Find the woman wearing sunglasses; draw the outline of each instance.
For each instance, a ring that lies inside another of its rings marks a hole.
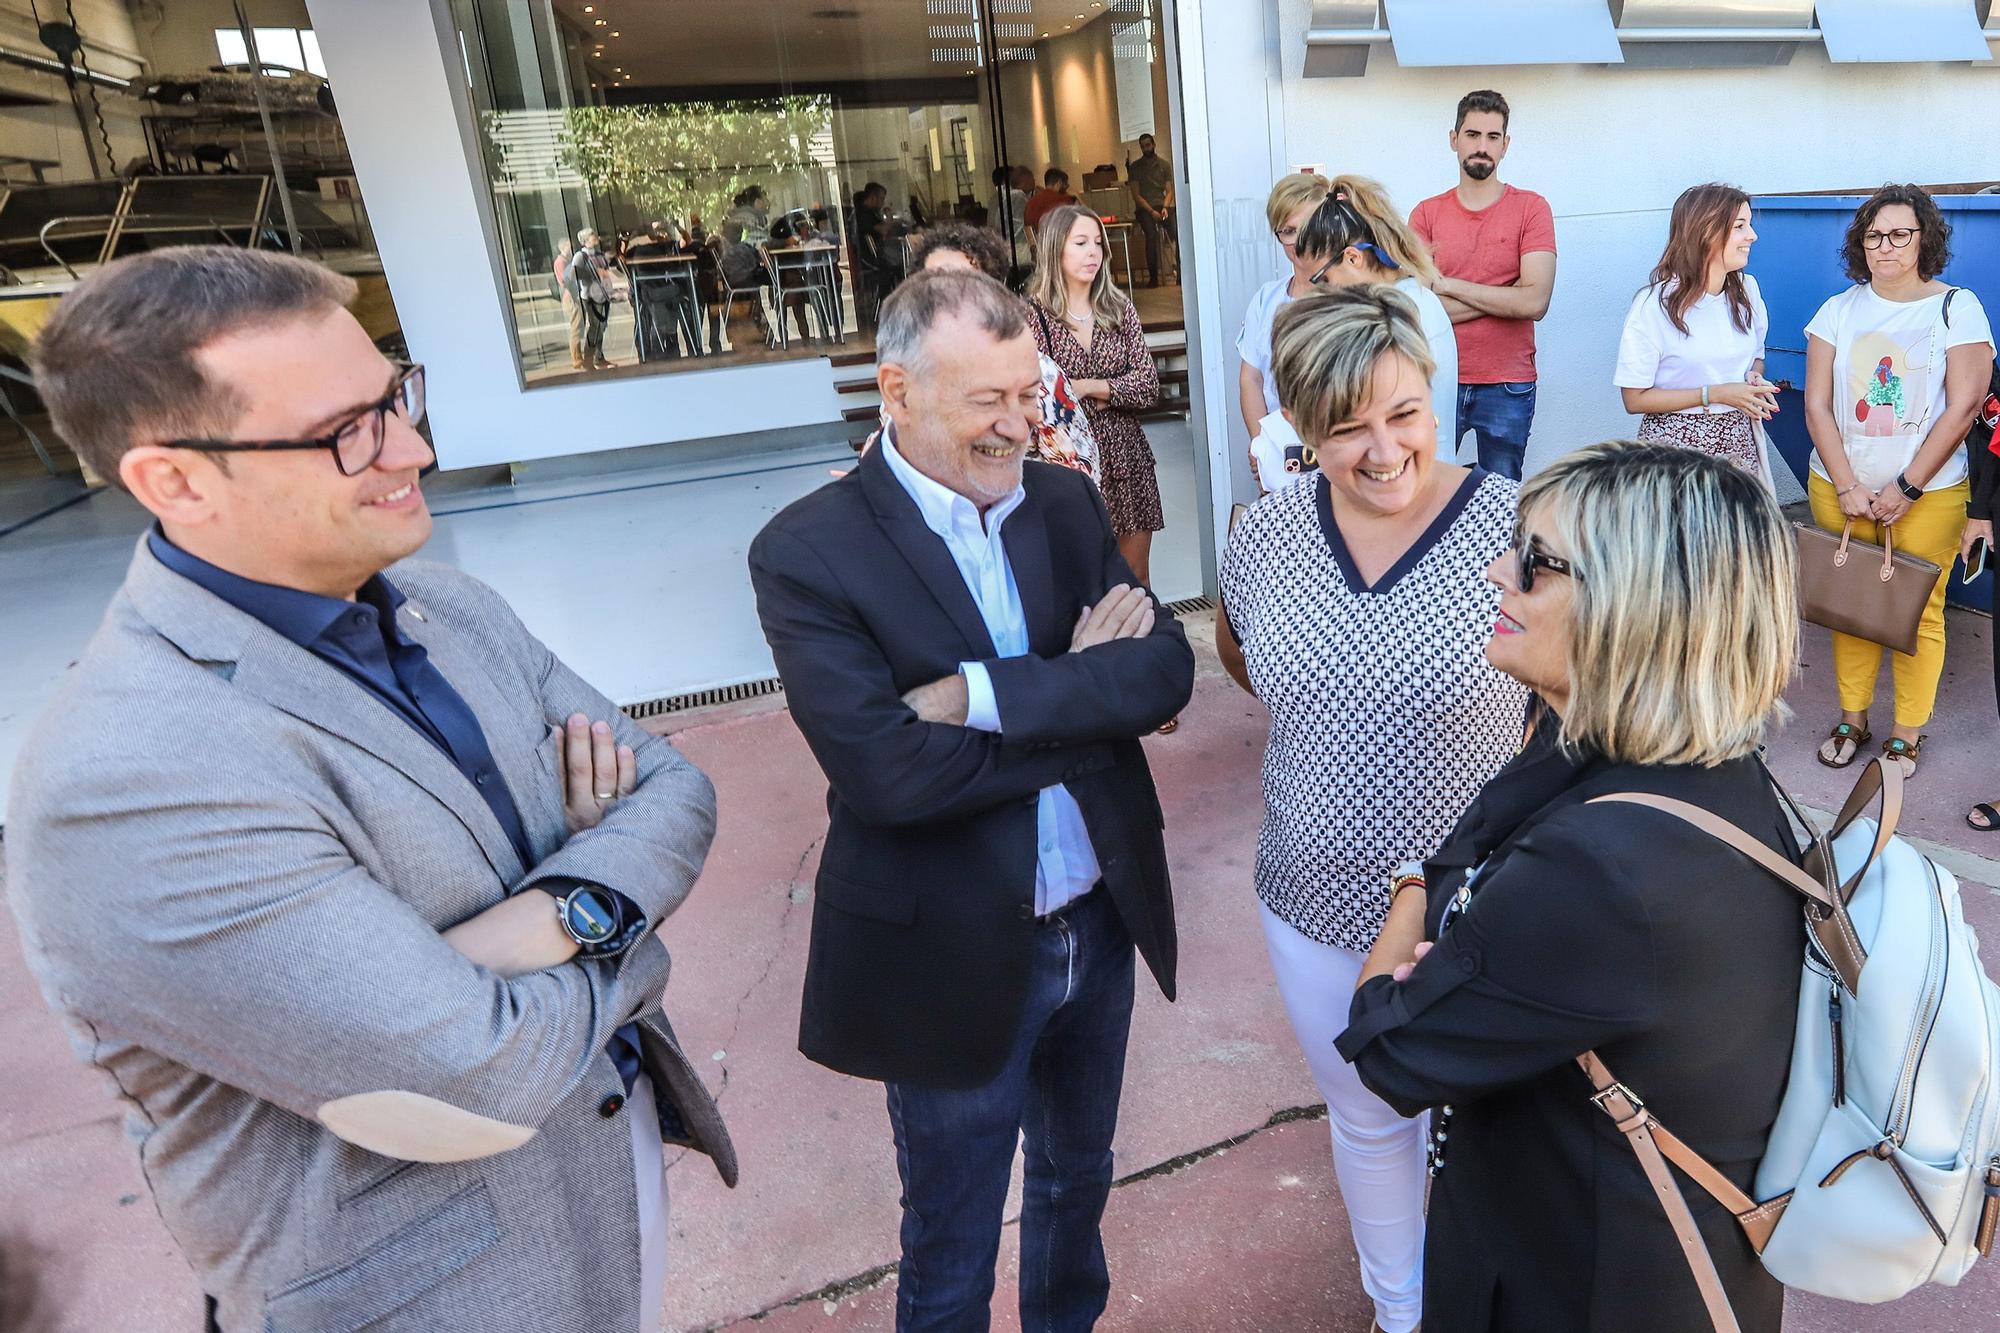
[[[1700,1291],[1638,1156],[1592,1096],[1575,1058],[1590,1050],[1682,1140],[1747,1192],[1775,1118],[1790,1063],[1805,935],[1796,893],[1715,838],[1660,810],[1592,799],[1632,791],[1677,799],[1719,816],[1791,860],[1798,850],[1756,752],[1795,667],[1798,633],[1794,548],[1785,519],[1762,481],[1720,459],[1665,444],[1597,444],[1569,454],[1522,486],[1517,533],[1486,574],[1501,595],[1485,657],[1547,704],[1526,748],[1488,783],[1440,850],[1410,874],[1377,881],[1387,916],[1337,1043],[1364,1085],[1405,1115],[1433,1108],[1434,1163],[1423,1298],[1426,1330],[1672,1333],[1711,1327]],[[1683,1187],[1742,1330],[1769,1333],[1780,1328],[1784,1290],[1760,1265],[1735,1219],[1691,1185]]]
[[[1855,538],[1880,544],[1886,528],[1895,548],[1951,569],[1966,521],[1969,490],[1964,439],[1986,391],[1995,349],[1989,320],[1975,293],[1939,280],[1949,257],[1950,226],[1928,194],[1914,185],[1886,185],[1859,207],[1845,235],[1842,257],[1854,286],[1828,300],[1809,323],[1805,417],[1815,450],[1808,487],[1814,520],[1835,533],[1851,522]],[[1940,578],[1920,623],[1916,653],[1893,655],[1894,719],[1882,752],[1913,777],[1946,658],[1944,605],[1949,579]],[[1884,649],[1871,641],[1835,631],[1832,646],[1841,715],[1817,753],[1820,763],[1837,768],[1849,766],[1872,739],[1870,713]]]
[[[1322,290],[1365,283],[1390,284],[1414,303],[1435,367],[1432,377],[1432,407],[1438,419],[1439,456],[1449,462],[1456,458],[1458,378],[1457,338],[1448,312],[1431,289],[1441,276],[1426,245],[1402,218],[1381,186],[1368,178],[1346,175],[1333,179],[1330,194],[1316,209],[1296,241],[1299,255],[1313,266],[1308,281]]]
[[[1272,366],[1272,327],[1277,314],[1285,305],[1315,290],[1310,279],[1319,262],[1302,257],[1295,247],[1301,230],[1330,189],[1327,179],[1312,173],[1295,173],[1278,180],[1267,199],[1267,222],[1288,266],[1285,274],[1263,285],[1251,299],[1235,346],[1241,362],[1239,373],[1239,407],[1253,445],[1250,466],[1262,489],[1273,489],[1259,471],[1254,444],[1280,409]],[[1284,446],[1297,450],[1297,440],[1287,438]],[[1283,426],[1281,417],[1272,424]]]
[[[1355,285],[1291,304],[1277,315],[1273,365],[1284,415],[1319,456],[1319,471],[1250,509],[1230,535],[1222,566],[1217,645],[1226,667],[1271,713],[1262,782],[1266,805],[1254,873],[1263,929],[1282,1001],[1329,1111],[1335,1165],[1377,1325],[1388,1333],[1408,1333],[1421,1319],[1424,1131],[1365,1090],[1333,1049],[1362,962],[1384,920],[1383,887],[1395,866],[1430,854],[1478,789],[1519,747],[1528,692],[1489,665],[1482,653],[1500,604],[1484,569],[1508,545],[1517,483],[1439,460],[1430,379],[1435,366],[1414,306],[1385,285]]]

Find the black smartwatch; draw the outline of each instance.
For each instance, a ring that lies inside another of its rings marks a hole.
[[[1895,485],[1908,500],[1914,503],[1922,499],[1925,493],[1923,489],[1910,483],[1900,471],[1895,478]]]
[[[616,956],[630,945],[646,926],[643,917],[627,910],[628,902],[623,896],[598,884],[585,881],[557,879],[543,882],[535,886],[554,896],[558,923],[584,956],[598,958]]]

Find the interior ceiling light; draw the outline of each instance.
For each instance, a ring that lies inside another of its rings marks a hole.
[[[606,20],[600,19],[594,20],[594,26],[602,27],[607,25]]]
[[[618,31],[613,31],[610,35],[614,38],[622,38],[622,32]]]

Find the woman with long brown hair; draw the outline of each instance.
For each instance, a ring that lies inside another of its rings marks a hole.
[[[1027,293],[1035,313],[1030,323],[1042,354],[1057,363],[1082,402],[1098,452],[1098,479],[1122,555],[1141,584],[1150,584],[1149,558],[1152,535],[1164,526],[1155,459],[1137,415],[1158,403],[1160,380],[1134,304],[1110,281],[1104,226],[1094,211],[1066,204],[1047,213],[1037,231],[1037,265]]]
[[[1749,196],[1731,185],[1710,183],[1684,190],[1672,208],[1667,246],[1626,318],[1614,379],[1628,411],[1644,416],[1637,438],[1693,449],[1734,463],[1768,482],[1769,471],[1757,425],[1777,412],[1776,388],[1762,377],[1767,316],[1755,279],[1745,271],[1755,234]]]

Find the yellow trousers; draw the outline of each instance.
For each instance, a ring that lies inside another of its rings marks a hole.
[[[1944,603],[1966,518],[1969,484],[1964,481],[1949,487],[1928,491],[1892,526],[1894,548],[1936,563],[1944,570],[1925,609],[1913,654],[1892,653],[1896,724],[1917,729],[1929,721],[1934,708],[1945,659]],[[1832,634],[1832,648],[1840,705],[1847,712],[1866,712],[1872,704],[1884,648],[1871,641],[1836,632]],[[1808,492],[1815,523],[1837,534],[1845,522],[1833,485],[1815,473],[1809,477]],[[1871,519],[1855,519],[1854,538],[1880,544],[1881,525]]]

